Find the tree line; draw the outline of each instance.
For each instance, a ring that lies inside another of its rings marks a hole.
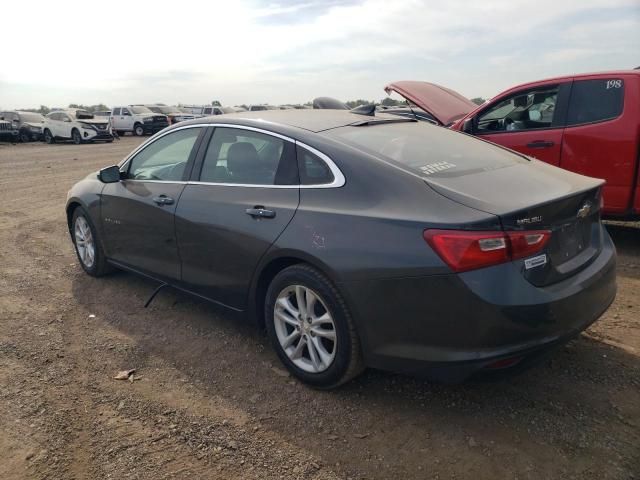
[[[404,100],[398,100],[388,97],[387,97],[377,102],[364,99],[350,100],[344,103],[349,108],[354,108],[361,105],[368,105],[373,103],[377,103],[383,106],[407,106],[408,102]],[[90,112],[111,110],[107,105],[103,104],[88,105],[71,103],[67,108],[81,109]],[[39,113],[43,115],[50,113],[52,109],[45,105],[40,105],[40,108],[27,108],[19,109],[17,110]],[[471,99],[472,102],[478,105],[483,104],[486,100],[481,97],[476,97]],[[211,102],[212,105],[217,106],[221,106],[221,102],[216,100]],[[304,106],[311,106],[313,102],[306,102]]]

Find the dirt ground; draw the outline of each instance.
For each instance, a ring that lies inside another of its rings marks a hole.
[[[495,382],[475,382],[451,387],[372,370],[335,392],[318,392],[294,382],[280,366],[266,339],[246,324],[211,305],[182,294],[165,290],[147,310],[142,307],[155,284],[123,272],[100,279],[89,278],[79,267],[67,232],[64,208],[66,192],[73,183],[98,168],[116,163],[140,141],[130,136],[106,145],[0,145],[0,445],[0,479],[451,479],[640,479],[640,225],[608,225],[619,251],[619,294],[613,306],[591,329],[536,368],[520,376]],[[135,382],[113,380],[119,370],[136,368]]]

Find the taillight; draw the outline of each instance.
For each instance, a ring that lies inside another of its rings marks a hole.
[[[423,235],[426,241],[452,270],[460,272],[476,269],[507,262],[532,255],[543,249],[552,234],[549,230],[539,231],[506,232],[498,231],[470,231],[448,230],[425,230]]]

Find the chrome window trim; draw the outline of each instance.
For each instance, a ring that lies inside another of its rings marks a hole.
[[[185,129],[192,128],[200,128],[209,126],[209,124],[197,124],[193,125],[188,125],[172,129],[165,132],[161,130],[161,131],[152,136],[140,145],[129,154],[125,159],[121,161],[118,165],[121,171],[124,169],[131,160],[136,155],[145,148],[161,138],[173,132]]]
[[[299,141],[295,141],[295,144],[305,149],[311,153],[317,156],[326,163],[332,173],[334,178],[332,182],[326,184],[308,185],[299,185],[300,188],[308,189],[313,188],[338,188],[344,186],[346,182],[345,178],[341,171],[335,163],[327,155],[312,147]]]
[[[297,184],[293,185],[251,184],[225,183],[194,181],[174,181],[152,180],[143,180],[127,179],[126,181],[146,182],[155,183],[168,183],[192,185],[204,185],[253,188],[304,189],[314,189],[337,188],[344,186],[346,182],[345,178],[338,166],[324,153],[302,142],[296,140],[290,137],[256,127],[226,123],[198,123],[200,124],[187,125],[171,129],[165,132],[161,131],[139,146],[132,152],[118,165],[121,171],[125,168],[134,156],[151,144],[168,134],[181,130],[191,128],[214,127],[232,128],[251,131],[275,137],[290,142],[307,150],[317,156],[326,163],[332,173],[334,178],[332,182],[326,184],[308,185]]]

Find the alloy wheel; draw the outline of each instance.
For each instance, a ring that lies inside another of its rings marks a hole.
[[[306,372],[313,373],[320,373],[328,369],[334,361],[337,349],[336,328],[331,314],[323,301],[318,294],[309,288],[301,285],[292,285],[282,290],[276,300],[274,308],[274,322],[275,332],[281,347],[290,360],[299,368]]]
[[[91,269],[95,262],[95,256],[96,252],[94,239],[89,225],[85,218],[81,216],[76,218],[74,229],[75,243],[78,255],[83,264],[86,268]]]

